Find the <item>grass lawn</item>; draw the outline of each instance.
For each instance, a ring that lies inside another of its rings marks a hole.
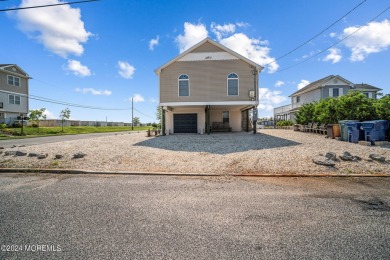
[[[64,133],[61,127],[40,127],[38,132],[38,128],[34,127],[24,127],[24,132],[25,136],[11,135],[0,134],[0,140],[4,140],[34,137],[45,136],[62,135],[81,134],[98,133],[111,132],[132,131],[130,126],[109,126],[105,127],[85,126],[71,126],[67,127],[64,127]],[[4,131],[13,131],[20,134],[22,128],[8,128]],[[148,126],[146,127],[134,127],[134,131],[140,131],[149,129],[153,128]]]

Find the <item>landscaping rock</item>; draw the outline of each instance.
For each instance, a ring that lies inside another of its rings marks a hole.
[[[39,159],[43,159],[47,158],[48,154],[39,154],[37,158]]]
[[[79,152],[73,155],[74,160],[75,159],[82,158],[86,156],[87,155],[81,152]]]
[[[25,147],[25,145],[21,145],[18,147]]]
[[[15,155],[16,153],[16,151],[5,151],[4,155],[7,156]]]
[[[0,150],[4,149],[4,147],[0,147]]]
[[[40,155],[36,153],[30,153],[29,152],[28,157],[37,157]]]
[[[333,162],[336,158],[336,154],[332,152],[327,152],[325,155],[325,158],[326,156],[327,160],[332,160]]]
[[[60,154],[56,154],[55,157],[55,159],[62,159],[63,157],[64,156]]]
[[[15,152],[15,156],[26,156],[27,154],[27,152],[17,151]]]
[[[386,161],[385,157],[375,154],[370,154],[369,157],[370,159],[383,163],[387,162]]]
[[[11,148],[15,148],[16,146],[17,145],[12,145]]]
[[[342,154],[344,155],[339,156],[342,160],[347,161],[361,161],[361,158],[357,156],[353,156],[353,155],[346,151]]]
[[[324,160],[326,161],[317,160],[313,159],[313,162],[318,165],[328,166],[330,167],[334,167],[335,165],[335,163],[331,160]]]

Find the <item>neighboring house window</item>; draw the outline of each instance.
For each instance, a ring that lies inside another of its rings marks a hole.
[[[189,96],[189,79],[188,75],[183,75],[185,74],[181,75],[180,75],[178,80],[179,96]]]
[[[343,95],[343,88],[329,88],[329,97],[338,97]]]
[[[296,103],[300,103],[300,96],[297,96],[296,99]]]
[[[8,84],[11,85],[19,87],[20,85],[20,79],[19,77],[15,77],[10,75],[8,75]]]
[[[21,103],[21,97],[17,95],[9,95],[9,104],[20,105]]]
[[[238,96],[239,94],[239,79],[237,75],[238,74],[232,73],[231,72],[228,76],[227,81],[227,88],[228,96]]]
[[[363,92],[364,95],[369,98],[373,98],[373,93],[371,92]]]
[[[223,123],[229,123],[229,111],[223,111],[222,114],[222,119]]]

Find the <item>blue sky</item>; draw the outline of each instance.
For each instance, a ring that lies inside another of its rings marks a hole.
[[[343,19],[311,41],[285,57],[265,67],[260,76],[260,100],[259,117],[272,115],[273,108],[290,103],[288,96],[304,85],[331,74],[337,74],[355,83],[367,83],[383,89],[383,93],[390,94],[390,9],[370,23],[373,18],[390,6],[389,0],[357,0],[231,1],[204,0],[194,1],[154,1],[102,0],[97,2],[8,12],[0,12],[1,47],[0,64],[17,64],[33,78],[30,82],[30,94],[54,100],[103,108],[118,108],[127,110],[95,110],[70,107],[72,119],[83,120],[116,121],[131,122],[131,98],[134,98],[135,115],[143,122],[156,122],[155,113],[158,102],[158,78],[153,71],[207,36],[221,43],[260,64],[264,65],[287,53],[316,35],[358,5],[363,3]],[[9,0],[0,2],[0,9],[16,7],[59,3],[59,0]],[[46,108],[48,117],[55,118],[67,106],[31,100],[30,109]],[[325,50],[362,26],[360,30],[330,49]],[[311,57],[311,59],[301,64],[296,64]]]

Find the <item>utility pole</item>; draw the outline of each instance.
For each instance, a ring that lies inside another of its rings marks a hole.
[[[133,96],[132,99],[132,131],[134,127],[134,121],[133,118],[134,120],[133,115]]]

